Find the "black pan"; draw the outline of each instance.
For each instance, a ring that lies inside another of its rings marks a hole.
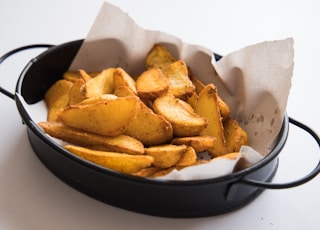
[[[84,40],[78,40],[56,46],[44,45],[34,45],[18,48],[7,53],[0,58],[0,64],[8,57],[24,49],[44,47],[48,49],[30,61],[23,70],[17,82],[14,94],[0,87],[1,92],[14,100],[24,123],[27,127],[28,137],[34,151],[38,157],[49,170],[62,180],[74,188],[105,203],[144,214],[167,217],[201,217],[222,214],[242,207],[256,198],[264,189],[269,188],[275,189],[288,188],[300,185],[312,179],[320,172],[320,163],[307,175],[299,180],[282,184],[275,184],[270,182],[277,171],[279,160],[278,156],[287,139],[289,122],[307,131],[316,141],[320,147],[320,139],[311,129],[289,117],[285,115],[283,119],[282,127],[278,136],[277,143],[270,153],[262,160],[248,168],[219,178],[188,181],[162,181],[132,176],[114,171],[89,162],[72,154],[53,141],[40,129],[27,112],[26,105],[42,101],[45,92],[66,71]]]

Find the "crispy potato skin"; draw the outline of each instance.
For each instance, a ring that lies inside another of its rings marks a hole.
[[[206,151],[213,149],[216,142],[216,138],[211,136],[195,136],[193,137],[177,137],[173,139],[172,138],[171,144],[181,145],[182,144],[193,147],[197,153],[203,152]]]
[[[241,128],[237,121],[231,118],[229,118],[223,121],[224,127],[224,136],[225,134],[227,152],[238,152],[240,149],[242,145],[249,145],[249,139],[248,135],[245,131],[245,130]]]
[[[40,122],[39,125],[45,132],[51,136],[62,140],[66,142],[85,147],[90,148],[94,150],[99,150],[117,152],[123,152],[134,155],[140,155],[144,154],[144,146],[141,142],[136,139],[126,135],[120,135],[113,137],[109,137],[96,134],[88,132],[78,129],[67,126],[60,122]]]
[[[164,94],[168,91],[169,87],[169,81],[165,76],[162,71],[158,68],[151,68],[153,69],[149,69],[144,72],[137,78],[136,83],[138,94],[141,98],[151,99],[152,100]]]
[[[157,98],[154,102],[153,107],[156,113],[161,115],[171,123],[173,128],[173,132],[174,136],[194,136],[199,135],[202,131],[207,125],[207,120],[195,113],[192,107],[186,102],[178,98],[177,98],[170,94],[166,94]]]
[[[199,114],[204,117],[208,120],[208,125],[201,133],[201,135],[211,136],[216,138],[216,143],[213,149],[209,151],[213,156],[219,156],[223,155],[227,153],[226,148],[225,141],[223,124],[222,123],[222,119],[218,105],[217,100],[217,91],[216,86],[212,84],[209,84],[200,92],[198,100],[195,106],[195,111]]]
[[[45,102],[47,106],[48,110],[47,120],[52,121],[54,121],[58,119],[57,112],[62,109],[66,107],[69,103],[69,92],[72,87],[73,83],[69,81],[63,79],[56,82],[49,88],[45,94],[44,99]]]
[[[146,58],[146,69],[154,68],[158,68],[164,71],[168,68],[169,64],[170,64],[176,61],[176,58],[163,46],[159,44],[155,44],[150,50]]]
[[[156,114],[141,101],[139,101],[140,107],[135,118],[130,123],[124,133],[137,139],[141,141],[145,146],[157,145],[165,143],[172,139],[173,135],[173,129],[171,123],[160,115]]]
[[[185,145],[176,145],[166,144],[168,145],[154,146],[145,149],[145,151],[146,155],[151,156],[154,158],[153,166],[160,168],[169,168],[174,166],[178,163],[185,153],[187,151],[188,147]]]
[[[93,162],[97,164],[111,169],[117,171],[124,173],[131,174],[136,173],[144,168],[150,167],[154,161],[153,157],[145,155],[131,155],[124,153],[109,152],[103,151],[92,150],[87,148],[76,146],[70,145],[66,145],[65,148],[76,155],[89,161]]]
[[[123,133],[126,129],[127,126],[135,117],[139,108],[139,100],[135,97],[130,96],[128,97],[119,97],[115,99],[105,99],[93,104],[75,105],[67,107],[59,113],[59,119],[67,125],[90,132],[102,135],[109,136],[116,136]]]

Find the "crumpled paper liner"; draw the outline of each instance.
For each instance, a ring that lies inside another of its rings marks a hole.
[[[212,51],[204,47],[184,43],[179,39],[163,32],[146,30],[140,27],[125,13],[115,6],[104,3],[88,35],[71,65],[70,70],[84,69],[88,71],[97,71],[110,67],[122,67],[133,76],[137,76],[145,70],[145,59],[148,52],[155,43],[162,43],[175,57],[185,60],[196,76],[205,83],[211,82],[217,85],[219,94],[229,105],[232,110],[232,115],[249,134],[251,147],[243,147],[237,159],[232,160],[226,159],[218,159],[206,164],[188,167],[181,170],[174,170],[170,174],[157,179],[180,180],[188,180],[214,178],[232,173],[237,162],[242,157],[252,164],[256,163],[269,153],[273,146],[282,123],[290,90],[293,67],[293,39],[289,38],[283,40],[262,42],[239,50],[225,56],[217,62],[214,59]]]

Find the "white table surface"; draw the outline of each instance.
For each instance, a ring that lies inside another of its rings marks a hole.
[[[33,152],[28,140],[25,127],[22,123],[14,101],[1,94],[0,99],[1,106],[0,119],[0,229],[131,229],[198,229],[319,229],[320,197],[320,176],[299,187],[282,190],[266,190],[253,202],[241,209],[224,215],[203,218],[183,219],[173,219],[149,216],[120,209],[100,202],[80,193],[59,180],[43,166]],[[248,45],[263,41],[293,37],[295,41],[295,69],[286,112],[292,117],[310,126],[319,134],[320,130],[320,112],[319,108],[320,88],[320,58],[320,9],[317,0],[291,1],[270,0],[266,1],[254,1],[244,0],[240,1],[174,0],[151,1],[141,0],[110,0],[109,2],[121,7],[141,26],[147,29],[159,30],[181,37],[185,42],[203,45],[221,54],[227,54]],[[0,54],[23,45],[38,43],[60,44],[68,41],[85,38],[104,0],[53,0],[1,0],[0,5]],[[308,135],[291,125],[287,143],[280,155],[280,164],[274,182],[291,181],[303,176],[313,169],[319,160],[319,150],[316,144]],[[34,50],[17,55],[0,66],[0,85],[13,92],[17,78],[25,64],[42,50]]]

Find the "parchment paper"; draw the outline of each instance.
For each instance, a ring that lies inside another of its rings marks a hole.
[[[145,56],[155,43],[162,43],[175,57],[185,60],[197,77],[206,83],[212,82],[217,85],[219,94],[230,106],[232,110],[232,115],[249,134],[251,149],[245,146],[236,160],[220,159],[204,165],[189,167],[179,171],[176,170],[161,179],[172,179],[185,180],[200,179],[216,177],[232,173],[235,166],[240,157],[244,157],[253,164],[270,152],[281,126],[291,85],[291,81],[293,69],[293,38],[275,41],[268,41],[246,47],[227,55],[217,62],[213,59],[213,51],[203,47],[184,43],[179,39],[163,32],[146,30],[140,27],[125,13],[115,6],[104,3],[88,35],[71,65],[70,70],[84,69],[88,71],[97,71],[109,67],[122,67],[133,76],[137,76],[145,70]]]

